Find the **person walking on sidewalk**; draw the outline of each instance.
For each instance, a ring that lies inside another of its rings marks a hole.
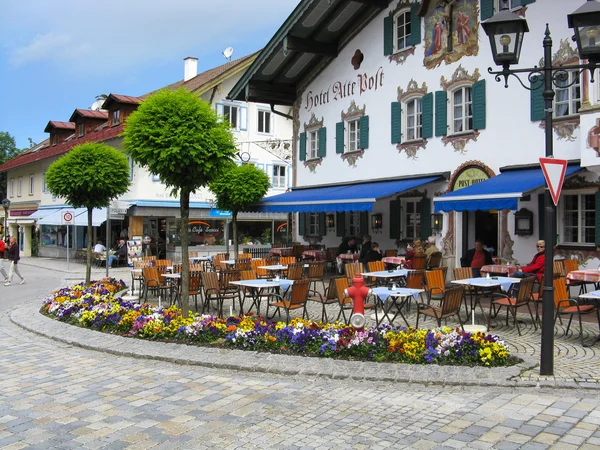
[[[19,250],[15,237],[10,237],[10,244],[8,252],[8,258],[11,262],[8,279],[5,283],[5,286],[10,286],[14,274],[16,273],[19,277],[21,279],[20,284],[25,284],[25,279],[19,272],[17,264],[20,259]]]
[[[4,262],[3,264],[4,259],[4,255],[6,248],[5,241],[4,243],[4,238],[3,236],[0,240],[0,272],[4,278],[4,281],[7,282],[8,280],[8,276],[4,268]]]

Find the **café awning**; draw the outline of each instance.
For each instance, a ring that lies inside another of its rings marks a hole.
[[[473,211],[480,210],[484,211],[505,209],[518,210],[518,201],[522,196],[527,195],[544,186],[546,182],[542,170],[538,168],[507,170],[494,177],[481,182],[441,196],[434,199],[434,212],[463,211]],[[579,165],[568,165],[564,176],[566,177],[582,169]]]

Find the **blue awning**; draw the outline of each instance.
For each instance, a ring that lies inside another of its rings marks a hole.
[[[27,218],[31,219],[41,219],[54,213],[58,212],[59,210],[63,208],[48,208],[44,209],[39,209],[33,213]]]
[[[481,210],[485,211],[506,209],[513,210],[518,210],[518,199],[530,193],[535,190],[545,186],[546,182],[541,168],[513,170],[503,172],[499,175],[484,181],[444,195],[434,199],[434,212],[449,211],[472,211]],[[567,166],[565,177],[582,169],[578,165]]]
[[[371,211],[374,204],[378,199],[411,190],[421,185],[442,179],[441,175],[418,178],[355,184],[302,189],[297,189],[290,192],[265,198],[258,206],[258,211],[263,212],[314,212]]]

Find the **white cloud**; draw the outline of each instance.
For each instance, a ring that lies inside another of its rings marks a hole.
[[[208,52],[214,53],[216,45],[223,48],[246,42],[250,35],[262,34],[269,39],[297,4],[299,0],[222,0],[218,1],[196,0],[172,0],[168,2],[149,2],[145,0],[105,0],[100,7],[92,2],[76,0],[37,0],[38,7],[32,7],[31,2],[14,2],[5,12],[4,18],[0,20],[0,39],[5,42],[11,64],[18,66],[33,65],[38,61],[50,60],[63,70],[88,73],[102,69],[106,74],[107,68],[116,72],[138,65],[176,57],[195,56],[200,57]],[[256,49],[266,41],[258,43]],[[238,53],[234,57],[244,56]],[[29,3],[27,8],[22,3]]]

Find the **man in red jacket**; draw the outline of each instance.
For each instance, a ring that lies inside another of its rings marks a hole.
[[[4,254],[6,249],[6,246],[4,241],[4,237],[3,236],[0,240],[0,272],[4,278],[4,282],[8,281],[8,276],[4,268],[3,262],[4,258]]]
[[[519,271],[514,273],[511,277],[519,278],[523,278],[527,277],[536,276],[538,282],[541,282],[542,277],[544,272],[545,256],[545,240],[539,240],[536,245],[537,249],[537,253],[534,256],[532,261],[528,265],[521,267]]]

